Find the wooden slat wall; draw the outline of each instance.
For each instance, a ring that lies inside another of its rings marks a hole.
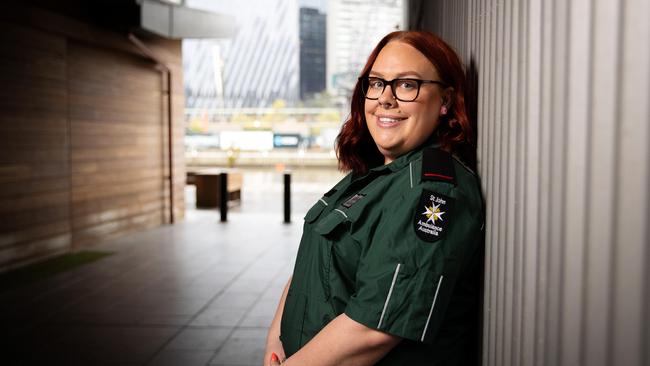
[[[165,160],[163,142],[164,138],[162,80],[161,73],[152,68],[151,63],[132,55],[113,52],[74,42],[69,42],[68,51],[69,89],[69,113],[71,133],[71,170],[73,241],[76,246],[91,243],[106,237],[141,228],[156,226],[163,223],[164,195],[164,168]],[[134,165],[119,164],[123,162],[140,162]]]
[[[484,308],[483,365],[618,365],[635,366],[650,365],[650,126],[650,3],[643,0],[546,0],[411,0],[408,13],[412,27],[433,30],[455,46],[467,64],[474,64],[478,79],[479,167],[487,203],[486,262]]]
[[[182,45],[180,41],[158,38],[147,40],[147,46],[157,55],[164,60],[171,71],[172,77],[172,106],[173,122],[172,127],[173,175],[174,215],[176,220],[180,220],[184,217],[185,211],[184,191],[186,175],[184,138],[185,134],[184,115],[185,106],[182,63]],[[167,123],[165,122],[164,138],[165,156],[167,156]],[[164,191],[166,204],[169,200],[169,188]],[[165,164],[165,177],[169,177],[169,170]],[[167,99],[163,98],[164,107],[165,112],[167,107]],[[165,213],[169,210],[168,205],[165,205]],[[164,78],[163,83],[166,89],[167,82]],[[167,121],[166,115],[162,117]]]
[[[18,8],[9,20],[0,15],[0,103],[0,271],[40,258],[95,243],[101,240],[169,222],[169,185],[167,95],[166,75],[150,60],[143,56],[125,36],[115,33],[38,8]],[[180,41],[151,38],[143,40],[172,70],[174,209],[176,221],[184,217],[183,95]]]
[[[28,28],[0,22],[0,121],[0,264],[24,259],[39,255],[45,256],[70,248],[70,226],[69,135],[67,113],[67,87],[66,42],[62,38]]]

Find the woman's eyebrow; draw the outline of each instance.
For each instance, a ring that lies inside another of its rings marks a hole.
[[[422,75],[415,71],[403,71],[405,72],[400,72],[396,74],[395,73],[395,78],[401,78],[407,76],[414,76],[418,78],[422,78]],[[369,72],[369,75],[377,76],[382,78],[386,76],[383,73],[376,71],[373,70]]]

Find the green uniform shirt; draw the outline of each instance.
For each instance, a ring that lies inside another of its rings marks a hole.
[[[306,214],[303,233],[282,317],[280,337],[287,357],[299,350],[333,319],[342,313],[365,326],[401,337],[402,341],[376,365],[466,365],[468,355],[475,351],[479,288],[477,279],[483,236],[483,204],[477,177],[457,160],[441,150],[426,145],[422,148],[409,152],[389,164],[372,169],[363,177],[347,176],[321,198]]]

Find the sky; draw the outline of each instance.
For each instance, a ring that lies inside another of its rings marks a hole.
[[[269,6],[273,6],[276,0],[239,0],[235,1],[229,0],[186,0],[186,5],[190,7],[213,11],[219,13],[240,16],[257,10],[259,11]],[[297,0],[300,6],[316,8],[325,13],[327,12],[327,0]]]

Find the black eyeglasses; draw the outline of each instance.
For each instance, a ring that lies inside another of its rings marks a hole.
[[[400,78],[391,80],[387,80],[376,77],[359,77],[365,98],[372,100],[377,100],[383,93],[387,85],[390,85],[393,96],[399,101],[408,102],[414,101],[418,97],[421,85],[424,83],[428,83],[437,84],[443,87],[447,87],[447,84],[440,81],[432,80],[426,80],[406,78]]]

